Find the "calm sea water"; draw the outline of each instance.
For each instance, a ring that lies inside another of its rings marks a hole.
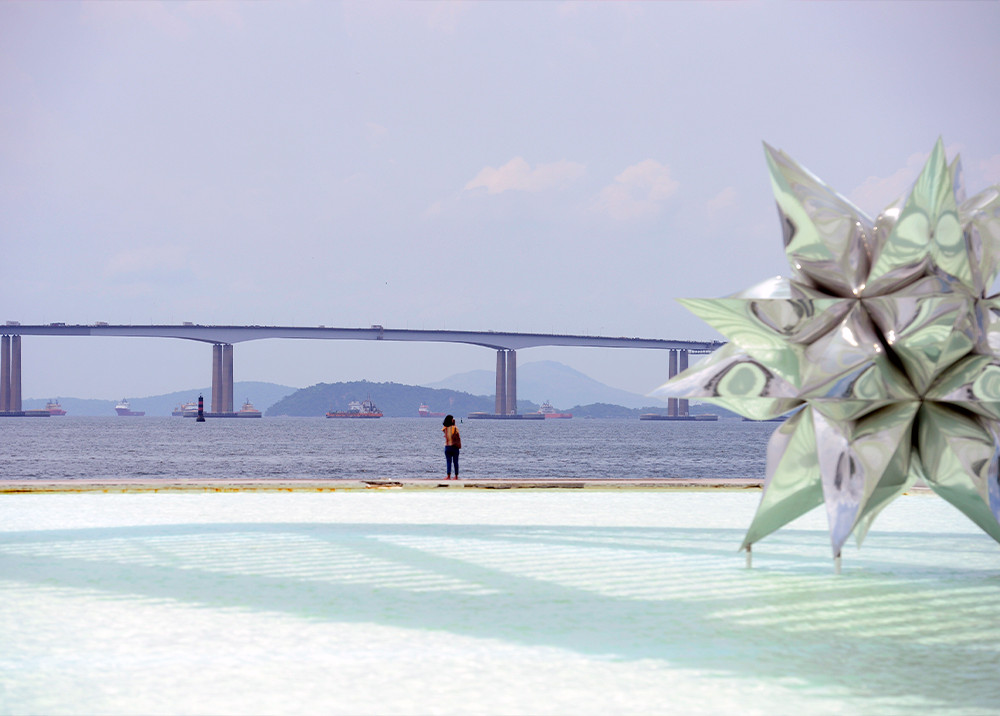
[[[247,479],[399,479],[443,476],[445,465],[440,419],[386,418],[375,420],[331,420],[323,418],[218,419],[199,424],[192,419],[157,417],[130,418],[65,416],[48,418],[0,419],[0,479],[164,478]],[[712,423],[573,419],[542,421],[464,421],[459,425],[462,434],[461,471],[466,478],[606,479],[610,478],[763,478],[766,442],[778,424],[726,420]]]

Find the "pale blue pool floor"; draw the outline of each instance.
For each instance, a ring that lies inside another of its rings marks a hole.
[[[737,549],[759,493],[574,492],[546,491],[414,493],[95,495],[10,495],[0,500],[0,713],[70,713],[778,713],[1000,713],[1000,547],[934,495],[906,496],[890,506],[860,550],[846,550],[842,575],[834,576],[820,510],[757,545],[750,571]]]

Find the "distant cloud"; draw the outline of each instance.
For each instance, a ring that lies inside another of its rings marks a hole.
[[[625,220],[645,217],[655,215],[667,199],[676,192],[680,185],[676,180],[671,177],[669,167],[651,159],[647,159],[639,163],[629,167],[616,177],[613,183],[602,190],[594,203],[593,209],[617,219]]]
[[[905,166],[887,177],[870,176],[859,186],[849,193],[848,198],[859,208],[871,217],[875,216],[902,196],[907,193],[923,167],[930,153],[918,153],[910,156]]]
[[[908,192],[928,159],[930,153],[918,153],[910,156],[905,166],[887,177],[871,176],[847,195],[850,200],[869,215],[873,217]],[[946,145],[946,155],[950,163],[957,156],[962,156],[964,182],[968,196],[979,193],[988,186],[1000,183],[1000,154],[983,160],[967,162],[965,157],[961,155],[961,145]]]
[[[990,158],[978,162],[978,169],[986,184],[991,185],[1000,183],[1000,153]],[[985,187],[970,187],[970,194],[978,193],[979,190]]]
[[[730,186],[725,188],[719,194],[707,201],[706,206],[711,215],[736,205],[738,194],[735,188]]]
[[[468,191],[484,187],[489,194],[497,194],[507,191],[539,192],[563,187],[584,175],[585,165],[565,160],[548,164],[537,164],[534,169],[521,157],[516,157],[499,168],[485,167],[463,188]]]

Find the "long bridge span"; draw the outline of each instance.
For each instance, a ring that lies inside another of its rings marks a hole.
[[[0,415],[21,415],[21,336],[85,336],[170,338],[203,342],[212,345],[212,384],[211,413],[233,413],[233,344],[254,340],[273,339],[367,340],[463,343],[496,350],[496,393],[495,412],[497,416],[516,415],[516,350],[544,346],[558,346],[653,349],[668,351],[668,376],[672,377],[687,368],[689,354],[710,353],[724,344],[720,341],[695,341],[623,337],[483,331],[427,330],[394,329],[376,325],[366,328],[236,325],[206,325],[187,323],[179,325],[111,325],[106,323],[71,325],[60,323],[25,325],[10,321],[0,327]],[[688,411],[687,400],[669,399],[668,414],[675,417],[686,416]]]

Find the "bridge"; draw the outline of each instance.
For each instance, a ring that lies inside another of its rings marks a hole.
[[[211,413],[233,414],[233,347],[235,343],[267,339],[359,340],[462,343],[496,350],[496,417],[516,416],[516,350],[532,347],[558,346],[655,349],[668,351],[668,376],[672,377],[687,368],[689,354],[710,353],[724,344],[720,341],[697,341],[557,334],[477,331],[388,329],[376,324],[367,328],[339,328],[335,327],[202,325],[190,323],[178,325],[112,325],[105,323],[74,325],[59,323],[26,325],[10,321],[0,327],[0,416],[24,415],[21,405],[21,336],[88,336],[166,338],[198,341],[212,345],[212,382]],[[688,414],[688,402],[682,399],[668,399],[668,416],[685,418]]]

